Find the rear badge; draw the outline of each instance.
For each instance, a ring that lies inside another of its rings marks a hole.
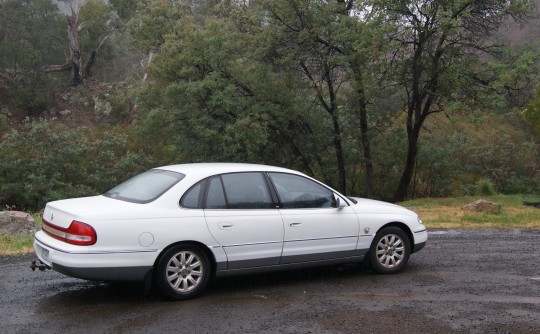
[[[54,214],[51,214],[51,219],[50,217],[51,223],[54,219]]]

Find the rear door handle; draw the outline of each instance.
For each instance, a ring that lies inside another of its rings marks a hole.
[[[290,227],[294,227],[299,226],[302,224],[300,221],[290,221],[289,224]]]
[[[219,223],[218,226],[220,229],[229,229],[233,228],[234,224],[230,223]]]

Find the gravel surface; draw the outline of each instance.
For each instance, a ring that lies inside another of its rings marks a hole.
[[[153,293],[145,294],[142,284],[90,282],[66,277],[53,271],[33,272],[28,268],[32,255],[0,257],[0,333],[186,333],[500,333],[540,333],[540,231],[515,229],[503,230],[431,230],[427,247],[412,256],[408,267],[398,275],[378,275],[353,265],[228,278],[214,281],[205,294],[196,299],[183,302],[170,302]]]

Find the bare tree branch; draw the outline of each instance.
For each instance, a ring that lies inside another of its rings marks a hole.
[[[58,72],[70,71],[72,68],[73,64],[70,62],[69,62],[62,65],[50,65],[44,66],[41,68],[45,73]]]

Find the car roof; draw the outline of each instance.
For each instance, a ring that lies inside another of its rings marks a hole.
[[[305,175],[300,172],[280,167],[259,164],[237,163],[224,163],[193,163],[164,166],[155,169],[159,169],[168,170],[181,173],[191,177],[193,176],[202,178],[213,175],[226,173],[243,172],[259,172],[263,171],[268,172],[280,172],[291,173],[301,175]]]

